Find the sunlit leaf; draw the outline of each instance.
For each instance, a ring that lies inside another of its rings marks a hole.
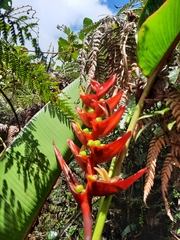
[[[137,26],[138,30],[139,30],[139,29],[146,19],[156,11],[166,0],[148,0],[144,7],[139,20],[138,23],[138,28]]]
[[[55,156],[52,144],[53,139],[55,141],[64,158],[67,159],[71,154],[66,142],[67,138],[73,139],[74,135],[72,131],[65,123],[61,122],[57,109],[50,104],[47,104],[42,110],[35,115],[35,116],[21,132],[7,151],[0,161],[0,240],[19,240],[24,239],[34,222],[44,202],[60,173],[60,168]],[[71,97],[71,99],[73,110],[75,106],[74,102],[78,99],[79,91],[79,80],[77,80],[72,83],[63,91]]]
[[[167,0],[160,8],[143,23],[138,33],[138,46],[137,48],[138,64],[142,70],[143,74],[149,77],[155,69],[159,64],[163,66],[167,57],[172,51],[180,39],[180,1],[174,0]]]
[[[83,26],[84,28],[90,26],[93,22],[91,19],[86,17],[87,18],[84,18],[83,22]]]

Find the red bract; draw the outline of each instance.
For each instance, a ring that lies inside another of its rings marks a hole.
[[[91,88],[96,92],[96,97],[97,95],[98,99],[102,98],[110,89],[114,84],[116,80],[116,74],[114,75],[105,82],[106,83],[101,84],[93,79],[91,79],[90,84],[91,84]]]
[[[83,132],[75,123],[71,123],[71,127],[72,126],[75,133],[77,137],[82,144],[87,147],[87,142],[92,139],[93,139],[92,136],[92,134],[86,133]]]
[[[70,148],[73,155],[76,161],[85,173],[94,174],[94,164],[91,160],[90,156],[89,155],[85,156],[81,156],[80,153],[80,148],[78,148],[78,146],[74,144],[74,142],[70,139],[67,140],[67,141],[69,148]]]
[[[98,103],[106,102],[109,106],[111,109],[112,110],[116,107],[120,100],[123,94],[123,91],[118,92],[117,94],[110,98],[105,100],[102,100],[98,101],[98,97],[94,94],[88,94],[86,95],[80,94],[80,96],[82,100],[85,105],[91,108],[92,108],[96,109],[95,108]]]
[[[113,114],[109,117],[104,120],[97,122],[96,119],[94,119],[91,121],[92,129],[92,136],[94,139],[101,138],[107,135],[116,127],[120,120],[125,110],[125,107],[121,107]]]
[[[104,163],[110,160],[120,152],[124,147],[127,141],[130,137],[131,136],[131,132],[127,132],[127,133],[122,136],[122,137],[111,143],[107,144],[103,146],[90,146],[91,152],[91,157],[92,161],[96,164]]]
[[[92,225],[91,206],[91,199],[87,193],[87,191],[83,189],[82,188],[82,193],[80,189],[78,193],[78,187],[80,187],[82,186],[78,181],[66,163],[63,158],[61,154],[57,148],[53,142],[53,144],[55,153],[58,161],[66,178],[69,185],[69,187],[75,199],[80,207],[82,211],[84,224],[84,239],[87,240],[91,240],[92,234]]]
[[[94,108],[94,102],[98,101],[98,97],[94,94],[89,94],[85,95],[81,93],[80,92],[80,97],[84,104],[89,107],[92,108]]]
[[[89,175],[87,175],[87,177],[88,185],[87,183],[88,189],[88,194],[91,196],[102,196],[111,195],[122,191],[127,189],[129,187],[146,172],[146,168],[144,168],[133,175],[124,180],[119,180],[111,182],[106,182],[102,180],[95,180],[93,176]]]
[[[92,127],[92,123],[91,125],[92,120],[96,118],[97,117],[96,113],[81,112],[83,111],[79,108],[77,107],[76,106],[76,110],[81,120],[86,126],[91,127]]]

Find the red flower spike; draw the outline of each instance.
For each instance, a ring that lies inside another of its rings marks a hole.
[[[105,182],[102,180],[94,180],[92,176],[90,176],[86,175],[88,183],[87,182],[88,186],[87,190],[89,195],[92,196],[105,196],[114,194],[125,190],[129,187],[146,172],[146,168],[144,168],[133,175],[124,180],[119,180],[111,182]]]
[[[94,174],[94,165],[91,161],[90,157],[88,155],[86,156],[80,156],[80,148],[78,148],[78,146],[74,144],[74,142],[70,139],[67,140],[67,141],[69,148],[70,148],[73,155],[75,159],[79,165],[82,169],[84,171],[87,173],[92,174]]]
[[[82,144],[83,145],[87,147],[87,142],[92,139],[92,134],[84,133],[75,123],[71,123],[71,125],[77,137]]]
[[[91,152],[91,160],[96,164],[104,163],[110,160],[121,151],[124,147],[127,141],[131,136],[131,132],[129,131],[121,137],[113,142],[102,146],[90,146]]]
[[[93,79],[91,79],[90,84],[91,84],[91,88],[95,91],[98,98],[99,99],[103,97],[110,89],[115,83],[116,79],[116,74],[115,74],[110,78],[105,82],[106,83],[101,84]]]
[[[81,120],[86,126],[91,128],[92,126],[91,121],[92,123],[92,120],[96,118],[97,114],[96,116],[96,113],[81,112],[83,111],[78,107],[76,107],[76,110]]]
[[[93,121],[91,122],[92,126],[92,137],[95,139],[103,137],[107,135],[116,127],[120,120],[125,110],[125,107],[121,107],[113,114],[109,117],[99,122],[97,122],[94,118]]]
[[[86,190],[82,193],[78,193],[76,189],[77,186],[80,185],[80,184],[64,160],[61,154],[57,148],[53,142],[53,144],[55,153],[58,161],[66,178],[70,189],[75,199],[80,207],[82,211],[84,226],[84,239],[87,240],[91,240],[92,238],[92,223],[91,204],[91,199],[89,195]]]

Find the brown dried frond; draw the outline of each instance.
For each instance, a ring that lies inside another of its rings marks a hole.
[[[179,157],[180,155],[180,133],[175,130],[177,129],[173,128],[169,133],[171,146],[171,154],[174,158],[174,156]]]
[[[171,176],[171,174],[173,170],[173,165],[177,164],[175,165],[179,167],[180,167],[180,165],[177,158],[173,156],[170,154],[168,154],[164,162],[163,169],[162,167],[161,182],[161,187],[162,195],[165,205],[165,207],[167,214],[172,221],[173,221],[173,217],[170,210],[168,200],[166,196],[168,195],[168,191],[167,189],[169,180]]]
[[[147,166],[147,171],[145,177],[144,195],[144,202],[146,205],[146,201],[152,187],[154,183],[155,172],[156,164],[157,159],[159,154],[163,147],[165,147],[167,143],[166,142],[166,137],[165,139],[163,135],[155,135],[151,141],[150,146],[148,152],[147,161],[146,168]]]
[[[178,132],[180,129],[180,91],[175,88],[170,88],[167,94],[166,102],[166,106],[168,106],[170,108],[175,119],[176,120],[177,130]]]
[[[118,87],[122,89],[129,89],[129,81],[131,84],[134,80],[132,77],[132,72],[134,71],[131,64],[136,63],[136,49],[135,32],[136,24],[133,22],[124,22],[117,16],[115,17],[109,16],[102,19],[97,29],[87,35],[84,42],[85,46],[85,51],[80,53],[79,59],[81,63],[81,76],[87,74],[88,74],[88,79],[93,78],[100,82],[103,82],[114,74],[117,73]],[[133,78],[134,78],[135,74],[133,72]]]

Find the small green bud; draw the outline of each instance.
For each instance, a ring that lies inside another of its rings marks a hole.
[[[87,144],[89,146],[94,146],[94,141],[93,140],[89,140]]]
[[[93,180],[96,180],[97,178],[97,176],[95,175],[88,175],[88,179],[89,178]]]
[[[86,128],[82,130],[83,132],[84,133],[89,134],[89,130],[90,129]]]
[[[75,186],[75,189],[77,193],[84,193],[85,190],[84,189],[83,185],[79,185]]]
[[[94,113],[94,109],[93,108],[89,108],[88,111],[90,113]]]
[[[87,156],[87,155],[86,151],[81,151],[80,150],[79,155],[83,157],[86,156]]]
[[[101,117],[97,117],[95,120],[98,122],[101,122],[102,120],[102,118]]]
[[[100,140],[95,140],[94,143],[95,146],[100,146],[101,144]]]

